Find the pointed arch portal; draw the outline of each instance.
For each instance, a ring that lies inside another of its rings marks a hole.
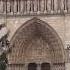
[[[55,70],[61,67],[61,69],[64,70],[64,69],[62,69],[64,67],[64,50],[62,42],[60,38],[54,29],[49,25],[43,21],[37,18],[34,18],[24,23],[16,32],[13,37],[11,41],[10,47],[11,51],[12,52],[8,53],[8,58],[9,64],[8,68],[10,67],[11,70],[12,70],[13,67],[13,70],[15,69],[15,70],[28,70],[27,64],[35,62],[35,63],[39,64],[43,63],[42,65],[39,66],[43,68],[43,66],[46,65],[49,65],[50,63],[50,68],[48,68],[49,70],[53,70],[51,69]],[[45,64],[44,64],[44,62],[47,63]],[[16,67],[16,69],[14,68]],[[36,69],[38,70],[38,68]],[[46,70],[48,70],[46,69],[44,68]],[[42,69],[40,69],[42,70],[44,69]]]

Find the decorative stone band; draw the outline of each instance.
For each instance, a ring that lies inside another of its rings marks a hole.
[[[36,15],[49,14],[69,14],[70,12],[70,0],[0,0],[0,14],[11,15]]]

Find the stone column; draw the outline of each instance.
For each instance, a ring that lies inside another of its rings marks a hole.
[[[30,0],[28,0],[27,3],[27,13],[30,13]]]
[[[44,5],[45,4],[44,8],[45,6],[44,10],[44,13],[47,13],[47,0],[43,0],[45,1]]]
[[[28,13],[27,12],[27,2],[28,1],[24,0],[24,14]]]
[[[6,14],[6,0],[4,0],[3,3],[4,5],[3,6],[4,10],[4,14]]]
[[[61,0],[60,3],[61,8],[61,12],[64,12],[64,0]]]
[[[50,64],[50,70],[55,70],[55,66],[51,63]]]
[[[37,0],[37,13],[40,14],[40,0]]]
[[[46,5],[45,0],[41,0],[40,6],[41,8],[41,12],[44,12],[45,8],[45,3]]]
[[[47,0],[47,8],[49,14],[51,11],[51,0]]]
[[[34,0],[34,11],[36,14],[37,10],[37,0]]]
[[[13,14],[14,10],[14,1],[12,0],[10,1],[10,5],[11,11],[10,9],[10,14]]]
[[[7,0],[7,13],[10,13],[10,0]]]
[[[61,0],[58,0],[58,13],[60,13],[61,3],[60,5]]]
[[[51,14],[55,13],[54,12],[54,1],[56,0],[51,0]]]
[[[17,0],[17,14],[20,14],[20,0]]]
[[[28,70],[28,63],[25,63],[24,68],[24,70]]]
[[[64,0],[64,12],[67,13],[67,0]]]
[[[33,4],[33,0],[31,0],[30,2],[31,6],[30,4],[31,8],[31,12],[29,13],[33,13],[33,7],[34,9]]]
[[[0,0],[0,13],[3,13],[5,11],[3,10],[4,8],[3,6],[4,4],[3,0]]]
[[[54,3],[54,12],[57,13],[58,5],[58,0],[55,0]]]
[[[39,64],[41,63],[37,64],[37,70],[41,70],[41,64]]]
[[[17,13],[17,0],[14,0],[14,14]]]
[[[70,0],[68,0],[67,4],[68,8],[68,13],[70,13]]]
[[[24,1],[22,0],[20,0],[20,11],[21,15],[23,15],[24,9]]]

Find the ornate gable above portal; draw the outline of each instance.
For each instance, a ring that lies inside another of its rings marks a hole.
[[[24,23],[16,32],[13,37],[11,41],[10,47],[11,51],[12,52],[8,53],[8,57],[9,63],[23,63],[27,61],[27,62],[30,61],[38,61],[36,62],[40,61],[44,61],[52,63],[54,62],[55,63],[60,63],[64,62],[64,51],[63,46],[61,40],[54,29],[46,23],[43,21],[39,19],[35,18],[32,19]]]

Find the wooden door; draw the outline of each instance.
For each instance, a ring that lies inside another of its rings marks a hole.
[[[28,68],[28,70],[37,70],[37,64],[33,63],[29,63]]]
[[[41,70],[50,70],[50,64],[48,63],[42,63],[41,66]]]

